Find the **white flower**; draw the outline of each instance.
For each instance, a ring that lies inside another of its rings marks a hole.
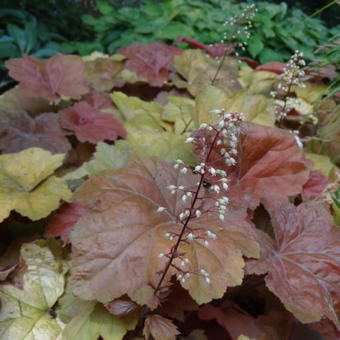
[[[213,114],[218,114],[222,113],[222,110],[218,109],[215,109],[208,111]]]
[[[192,137],[188,137],[185,142],[188,143],[192,143],[194,140],[194,138]]]
[[[193,233],[189,233],[187,236],[187,238],[189,241],[193,241],[194,239],[194,234]]]
[[[160,207],[162,206],[158,207],[157,212],[162,212],[166,210],[166,208],[164,207]]]
[[[303,144],[300,138],[298,137],[300,136],[294,135],[297,145],[301,148],[303,148]]]

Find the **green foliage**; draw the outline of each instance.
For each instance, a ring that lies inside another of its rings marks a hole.
[[[196,0],[185,1],[181,0],[173,0],[156,3],[147,0],[141,8],[127,7],[118,8],[106,1],[99,0],[96,5],[101,16],[97,17],[88,14],[82,17],[85,25],[95,31],[96,35],[95,43],[80,42],[64,43],[64,49],[69,52],[78,52],[85,55],[89,53],[89,49],[95,48],[100,51],[112,53],[118,48],[135,42],[146,43],[157,41],[172,42],[180,35],[196,39],[203,43],[214,43],[219,42],[225,32],[230,37],[234,27],[224,27],[223,23],[231,16],[241,14],[245,4],[236,4],[231,1],[217,0],[204,1]],[[299,9],[289,9],[285,3],[278,5],[266,2],[257,2],[258,12],[252,20],[253,27],[250,31],[251,35],[247,49],[244,54],[260,60],[261,63],[275,60],[280,61],[287,60],[294,50],[298,49],[303,51],[307,59],[313,59],[313,51],[322,43],[339,32],[339,27],[329,31],[324,23],[318,19],[309,17]]]
[[[4,63],[7,59],[19,57],[24,54],[27,54],[41,58],[47,58],[52,56],[61,51],[59,43],[65,40],[62,36],[47,29],[47,27],[36,19],[33,15],[23,10],[18,10],[3,8],[0,11],[1,24],[0,25],[0,75],[6,70]],[[0,83],[0,88],[8,83],[8,79],[3,79]]]

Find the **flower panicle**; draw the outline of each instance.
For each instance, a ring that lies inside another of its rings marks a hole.
[[[284,72],[279,76],[280,80],[277,86],[277,91],[270,91],[270,96],[274,98],[276,106],[275,111],[276,116],[278,121],[282,121],[287,115],[292,108],[299,104],[298,100],[291,96],[291,91],[293,86],[297,86],[301,88],[305,88],[306,86],[304,82],[305,74],[304,67],[307,65],[303,59],[303,52],[296,50],[295,52],[287,63],[283,70]]]
[[[215,215],[222,222],[227,214],[229,201],[227,194],[229,188],[228,181],[228,175],[226,171],[213,165],[211,159],[212,151],[218,149],[221,157],[227,167],[234,167],[237,162],[237,147],[240,131],[240,125],[244,118],[242,113],[232,112],[227,114],[224,109],[215,109],[210,112],[219,117],[218,123],[213,125],[205,123],[201,124],[199,130],[186,139],[187,143],[200,146],[204,151],[203,157],[199,164],[189,168],[180,158],[174,162],[174,168],[182,174],[190,172],[199,177],[198,181],[192,188],[185,185],[171,184],[167,187],[171,195],[177,195],[181,206],[177,215],[177,222],[181,227],[181,231],[175,230],[170,230],[164,233],[164,237],[170,241],[174,241],[174,245],[167,251],[158,254],[158,258],[164,262],[164,269],[157,273],[162,276],[154,290],[154,297],[167,287],[162,286],[163,281],[170,267],[175,269],[177,278],[183,285],[193,274],[199,275],[206,284],[211,284],[212,279],[207,271],[203,268],[195,271],[191,269],[191,263],[184,253],[180,253],[182,244],[189,244],[193,242],[198,242],[207,247],[219,238],[218,230],[208,230],[190,225],[190,220],[201,218],[204,214]],[[157,208],[157,213],[167,213],[167,208],[161,206]],[[202,200],[210,200],[205,210]],[[205,186],[211,181],[211,185]]]
[[[247,41],[250,37],[250,30],[252,27],[252,20],[258,11],[255,4],[249,4],[244,7],[243,11],[239,14],[231,17],[224,22],[223,26],[228,27],[232,27],[232,32],[229,34],[225,32],[220,42],[224,43],[228,42],[233,44],[237,48],[239,48],[244,51],[247,45]],[[239,54],[236,52],[236,57]],[[236,41],[241,40],[243,41]]]

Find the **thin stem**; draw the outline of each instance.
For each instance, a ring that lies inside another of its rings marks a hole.
[[[171,265],[175,257],[176,254],[177,257],[177,251],[181,242],[191,217],[192,217],[192,212],[194,208],[196,202],[202,185],[204,180],[205,174],[204,172],[201,176],[195,195],[192,201],[190,209],[189,208],[190,213],[186,220],[178,237],[176,244],[172,247],[171,254],[170,258],[154,291],[154,296],[157,296],[157,294],[161,288],[162,284]],[[219,130],[216,134],[209,151],[205,160],[205,164],[208,162],[210,155],[215,144],[218,138],[220,132]]]
[[[295,70],[293,70],[293,73],[290,81],[288,87],[287,91],[285,96],[284,105],[281,111],[281,115],[278,126],[280,128],[283,121],[283,117],[282,112],[284,115],[284,113],[286,109],[288,98],[291,91],[291,86],[292,88],[295,72]]]

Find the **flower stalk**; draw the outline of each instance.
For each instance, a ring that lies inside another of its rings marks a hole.
[[[229,200],[225,193],[228,189],[228,183],[227,174],[224,170],[218,169],[213,166],[214,162],[211,158],[212,152],[217,146],[224,146],[220,151],[220,159],[223,159],[228,166],[233,166],[236,164],[235,155],[237,152],[237,141],[240,130],[239,126],[243,119],[242,114],[234,113],[227,113],[223,110],[213,110],[212,113],[219,114],[220,120],[217,125],[202,124],[199,130],[186,140],[205,151],[200,164],[196,165],[191,171],[195,174],[199,174],[199,179],[194,189],[190,190],[186,187],[182,186],[168,185],[171,195],[180,191],[182,203],[191,200],[188,208],[183,209],[177,216],[177,222],[182,225],[181,229],[179,233],[168,231],[164,236],[171,240],[177,239],[175,243],[167,253],[160,253],[157,257],[166,259],[166,263],[164,269],[159,272],[160,278],[157,284],[154,288],[153,296],[159,298],[160,293],[169,287],[162,285],[171,267],[177,271],[176,278],[183,283],[193,274],[202,276],[207,284],[211,284],[211,279],[208,272],[204,268],[200,268],[197,272],[191,272],[185,269],[190,262],[185,253],[179,251],[182,243],[189,244],[196,240],[202,240],[204,246],[209,247],[209,240],[215,240],[219,237],[214,232],[207,230],[201,231],[190,228],[189,224],[192,219],[199,218],[206,213],[216,213],[221,221],[224,220]],[[202,199],[213,199],[215,203],[214,209],[202,210]],[[215,184],[209,186],[208,190],[213,191],[215,197],[199,196],[202,191],[206,190],[206,183],[210,183],[212,178]],[[177,160],[173,166],[182,173],[187,173],[188,169],[181,160]],[[204,137],[204,133],[212,135],[209,141]],[[166,210],[164,207],[160,207],[156,210],[161,213]],[[179,265],[174,263],[175,259],[179,259]]]

